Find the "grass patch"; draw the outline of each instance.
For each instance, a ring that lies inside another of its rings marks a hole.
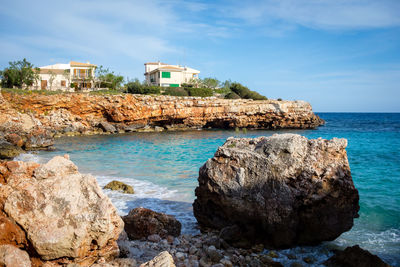
[[[13,94],[24,95],[30,95],[34,94],[45,95],[51,95],[64,94],[69,92],[59,91],[61,90],[57,91],[39,90],[32,90],[16,88],[2,88],[1,91]]]

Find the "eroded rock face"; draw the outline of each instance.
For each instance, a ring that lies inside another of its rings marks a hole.
[[[14,233],[11,238],[16,240],[7,240],[7,235],[1,239],[3,243],[15,244],[27,249],[31,256],[38,257],[43,261],[74,262],[85,265],[91,264],[100,256],[106,258],[115,257],[119,252],[116,241],[123,228],[123,223],[111,201],[103,193],[93,176],[80,174],[77,168],[68,158],[57,156],[45,164],[18,162],[7,162],[0,166],[0,177],[3,181],[0,187],[0,211],[11,230],[15,226]],[[26,234],[27,242],[21,237],[20,230]]]
[[[0,138],[0,159],[11,159],[17,156],[21,153],[24,151],[19,147],[12,144],[4,140],[1,140]]]
[[[131,210],[128,215],[123,217],[125,225],[125,230],[127,234],[130,239],[136,239],[147,238],[148,236],[156,234],[162,237],[166,237],[168,235],[179,236],[181,229],[181,224],[174,216],[156,212],[149,209],[143,208],[136,208]]]
[[[227,241],[238,246],[245,246],[255,242],[260,242],[273,247],[288,247],[296,245],[315,244],[325,240],[332,240],[352,227],[354,218],[358,217],[359,203],[359,195],[353,183],[345,149],[347,140],[334,138],[330,140],[316,139],[310,140],[299,135],[289,134],[283,134],[251,139],[241,139],[229,138],[223,146],[219,147],[213,158],[209,159],[199,170],[199,185],[196,189],[197,198],[193,204],[195,216],[203,229],[210,228],[222,229],[221,236]]]

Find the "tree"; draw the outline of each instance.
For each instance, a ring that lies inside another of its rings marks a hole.
[[[21,88],[25,86],[30,86],[34,84],[35,78],[35,74],[33,65],[25,59],[19,61],[9,62],[9,67],[6,68],[1,72],[2,86],[11,88],[15,86]]]
[[[209,78],[205,78],[201,80],[201,83],[202,87],[206,88],[215,89],[219,87],[220,83],[221,82],[218,79],[214,78],[207,77]]]
[[[67,81],[67,86],[71,86],[71,76],[70,69],[66,69],[65,71],[64,69],[63,76]]]
[[[114,72],[110,72],[108,68],[107,69],[102,66],[100,66],[100,67],[96,69],[96,71],[99,83],[99,87],[107,87],[107,88],[115,90],[116,89],[120,89],[121,86],[124,80],[124,76],[114,74]]]
[[[262,100],[267,100],[268,98],[259,94],[258,92],[252,91],[247,87],[242,85],[242,84],[235,82],[230,85],[230,87],[231,91],[235,93],[240,96],[240,97],[245,99]]]
[[[52,90],[54,79],[55,81],[56,75],[53,71],[50,70],[48,74],[49,74],[49,82],[50,90]]]

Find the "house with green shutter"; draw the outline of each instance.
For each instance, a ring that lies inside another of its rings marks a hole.
[[[172,65],[159,62],[149,62],[144,64],[145,66],[145,73],[144,73],[146,80],[147,84],[151,85],[167,87],[180,87],[184,83],[190,83],[194,79],[198,79],[198,75],[200,71],[184,66],[176,65]]]

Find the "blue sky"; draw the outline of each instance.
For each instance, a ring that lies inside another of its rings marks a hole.
[[[166,63],[187,65],[200,70],[200,77],[215,77],[222,81],[228,79],[240,82],[270,98],[301,99],[311,103],[315,111],[370,112],[400,112],[400,0],[275,0],[253,1],[154,1],[150,0],[136,1],[106,1],[102,0],[90,1],[24,1],[4,1],[0,6],[0,69],[6,67],[10,61],[26,58],[36,66],[67,62],[71,60],[86,61],[105,66],[126,77],[143,79],[144,62],[159,60]]]

